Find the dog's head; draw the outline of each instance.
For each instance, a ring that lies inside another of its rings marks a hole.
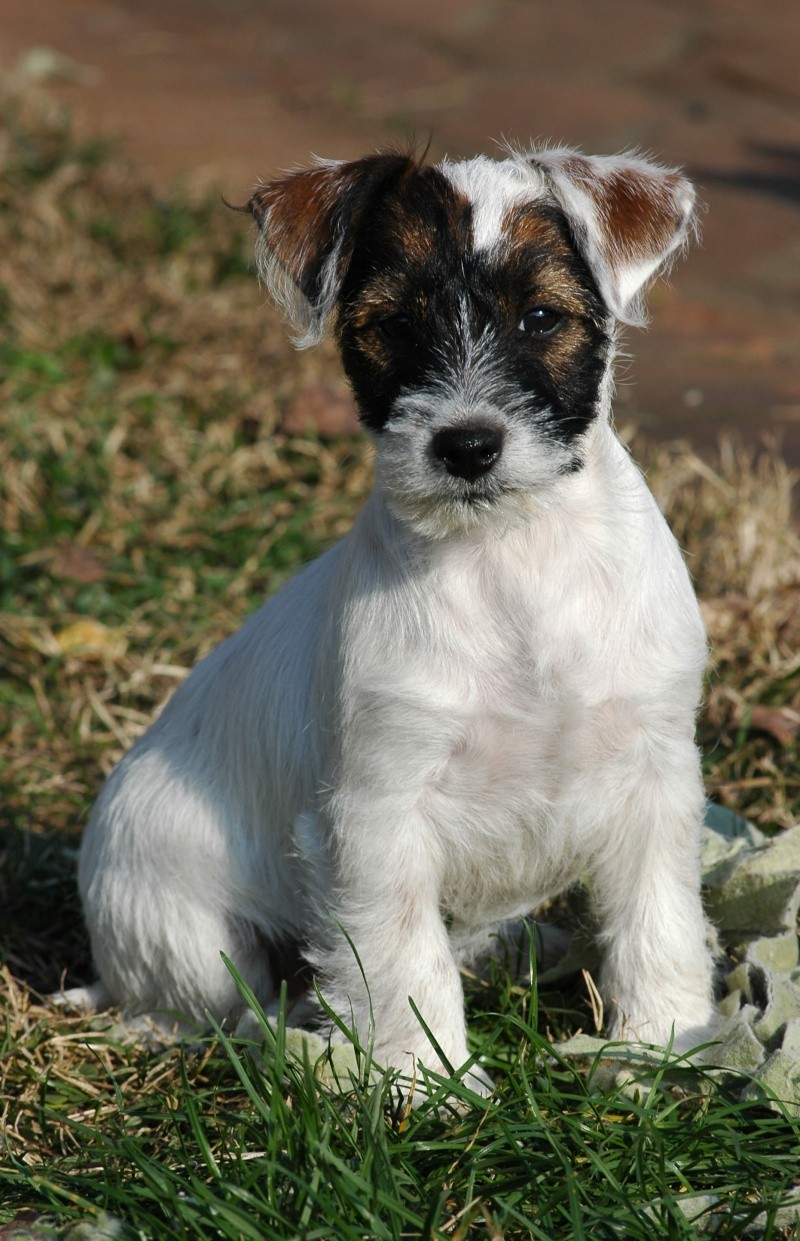
[[[629,156],[598,158],[563,149],[427,166],[403,154],[376,154],[354,162],[322,162],[260,187],[248,204],[259,226],[258,252],[261,275],[297,330],[300,346],[317,343],[331,317],[364,424],[376,435],[379,471],[389,504],[405,519],[429,534],[514,520],[565,474],[580,469],[585,435],[597,417],[606,417],[615,320],[640,323],[642,288],[682,244],[690,227],[695,194],[681,174]]]

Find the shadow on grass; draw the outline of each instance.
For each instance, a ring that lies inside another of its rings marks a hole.
[[[14,976],[40,995],[46,995],[63,984],[74,985],[88,980],[92,972],[87,934],[84,928],[76,882],[77,841],[74,835],[34,833],[14,826],[0,827],[0,962],[8,967]]]

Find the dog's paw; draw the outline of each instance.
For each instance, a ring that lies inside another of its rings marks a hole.
[[[112,1001],[109,992],[102,982],[98,981],[90,985],[71,988],[53,993],[48,998],[51,1004],[71,1014],[82,1015],[93,1015],[103,1011],[109,1007]]]
[[[456,1073],[452,1078],[445,1066],[428,1063],[420,1065],[415,1063],[412,1069],[400,1068],[390,1086],[391,1109],[396,1116],[432,1104],[442,1117],[466,1114],[481,1106],[480,1101],[490,1099],[494,1092],[495,1086],[490,1076],[478,1065],[472,1065],[469,1070]]]
[[[393,1067],[399,1072],[394,1089],[398,1097],[403,1097],[410,1107],[418,1107],[430,1098],[443,1092],[446,1096],[442,1103],[443,1109],[449,1111],[468,1112],[474,1104],[467,1096],[464,1088],[479,1099],[488,1099],[494,1094],[495,1084],[490,1076],[481,1065],[474,1063],[451,1074],[450,1070],[436,1060],[430,1051],[419,1059],[409,1054],[394,1057]]]
[[[637,1023],[627,1020],[612,1024],[609,1030],[609,1039],[668,1049],[673,1055],[685,1057],[699,1063],[713,1058],[713,1043],[718,1038],[719,1020],[716,1014],[705,1014],[695,1023],[687,1023],[681,1027],[672,1021],[641,1020]]]
[[[715,1057],[715,1048],[720,1035],[721,1021],[715,1016],[707,1021],[687,1028],[676,1033],[672,1041],[672,1050],[674,1054],[685,1056],[699,1064],[713,1062]]]
[[[490,1075],[478,1064],[474,1064],[461,1078],[462,1083],[478,1096],[484,1098],[489,1098],[494,1094],[495,1084]]]

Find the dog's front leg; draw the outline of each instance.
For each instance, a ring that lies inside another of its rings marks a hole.
[[[373,1056],[380,1066],[397,1068],[410,1077],[421,1064],[445,1075],[468,1060],[461,979],[439,907],[438,860],[424,818],[401,794],[367,795],[361,793],[337,797],[337,819],[323,828],[325,838],[334,843],[328,868],[335,897],[332,909],[320,912],[309,955],[317,971],[323,996],[347,1027],[354,1028],[362,1045],[372,1036]],[[491,1080],[475,1065],[464,1078],[472,1089],[487,1094]],[[443,1054],[439,1055],[412,1008],[412,1000]]]
[[[713,1037],[712,957],[700,893],[699,838],[704,800],[696,749],[686,727],[678,731],[669,720],[645,728],[636,723],[634,710],[625,723],[621,715],[606,724],[601,761],[594,765],[592,786],[583,793],[593,798],[596,809],[585,816],[605,815],[605,822],[594,820],[600,842],[591,871],[592,894],[605,955],[600,988],[611,1009],[609,1035],[664,1045],[674,1039],[675,1050],[686,1050]]]

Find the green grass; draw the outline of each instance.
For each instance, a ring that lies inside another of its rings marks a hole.
[[[88,980],[91,971],[73,878],[81,824],[103,777],[189,668],[296,569],[346,531],[370,484],[369,452],[362,443],[285,434],[284,412],[309,387],[341,385],[332,352],[294,356],[247,268],[250,241],[243,221],[216,202],[157,192],[109,152],[74,145],[68,122],[46,98],[0,99],[6,142],[0,149],[0,327],[0,925],[2,1048],[0,1055],[0,1226],[28,1209],[58,1236],[107,1212],[130,1238],[646,1238],[699,1236],[691,1205],[713,1217],[715,1237],[742,1237],[748,1220],[766,1212],[754,1235],[789,1239],[798,1230],[774,1212],[799,1177],[800,1123],[779,1110],[739,1102],[735,1087],[675,1068],[624,1088],[553,1057],[551,1042],[593,1023],[582,985],[534,993],[498,967],[488,981],[467,980],[472,1047],[498,1083],[492,1100],[479,1100],[456,1080],[432,1085],[430,1098],[408,1111],[389,1080],[371,1084],[365,1060],[360,1080],[332,1093],[307,1065],[288,1058],[280,1029],[259,1068],[247,1047],[214,1036],[195,1049],[154,1052],[116,1042],[113,1030],[57,1012],[38,999],[60,983]],[[800,706],[800,546],[790,522],[791,478],[776,454],[755,459],[725,447],[713,467],[683,448],[644,447],[652,481],[689,554],[711,629],[716,665],[700,727],[709,790],[775,832],[800,814],[797,737],[790,720]],[[787,713],[783,737],[754,722],[756,705]]]
[[[718,1086],[693,1076],[694,1091],[655,1076],[600,1092],[588,1073],[559,1062],[539,1032],[542,1016],[519,987],[510,1001],[496,981],[471,999],[474,1029],[499,1088],[491,1100],[479,1099],[457,1080],[428,1081],[429,1096],[413,1109],[400,1103],[391,1077],[371,1085],[366,1057],[358,1077],[334,1092],[320,1086],[309,1063],[288,1057],[283,1027],[272,1033],[260,1068],[246,1047],[222,1037],[192,1051],[146,1052],[83,1034],[82,1055],[40,1074],[40,1065],[51,1063],[52,1024],[42,1015],[23,1041],[3,1050],[24,1060],[38,1087],[16,1118],[14,1140],[0,1175],[0,1193],[6,1206],[34,1204],[56,1220],[91,1219],[106,1212],[127,1225],[123,1235],[165,1238],[370,1238],[429,1237],[633,1238],[698,1236],[695,1214],[712,1214],[717,1237],[740,1238],[747,1222],[766,1212],[759,1236],[787,1236],[768,1222],[797,1178],[798,1122],[737,1101]]]

